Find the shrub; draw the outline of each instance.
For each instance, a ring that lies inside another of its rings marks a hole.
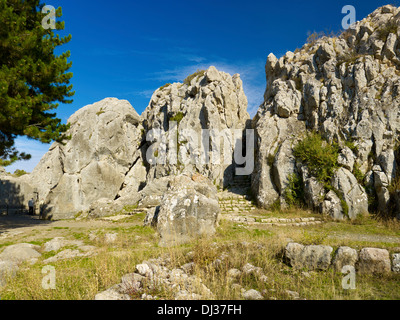
[[[360,168],[360,166],[356,163],[355,162],[353,169],[353,174],[357,180],[360,185],[364,185],[364,176],[361,171]]]
[[[24,170],[16,169],[18,170],[15,170],[13,175],[16,177],[20,177],[27,174],[28,173]]]
[[[288,180],[288,185],[286,189],[285,190],[285,199],[288,205],[292,207],[292,206],[301,207],[304,203],[304,186],[302,177],[294,173],[289,175]]]
[[[174,116],[169,118],[169,121],[173,122],[177,122],[179,124],[183,118],[184,116],[185,115],[181,112],[179,112]]]
[[[334,142],[331,146],[325,141],[322,138],[318,133],[312,132],[314,133],[308,133],[304,140],[300,141],[294,149],[294,156],[307,166],[313,176],[317,178],[317,180],[329,188],[331,178],[334,172],[338,167],[338,161],[339,146]]]
[[[159,90],[163,90],[163,89],[168,87],[171,86],[171,83],[166,83],[166,84],[159,88]]]
[[[199,70],[199,68],[196,72],[189,76],[184,80],[184,84],[189,85],[190,85],[191,81],[195,78],[199,76],[204,76],[204,75],[206,72],[206,70]]]

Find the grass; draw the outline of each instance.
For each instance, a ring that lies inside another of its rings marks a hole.
[[[364,247],[379,247],[388,248],[392,252],[399,243],[377,242],[369,242],[364,239],[358,239],[356,235],[373,236],[400,236],[400,223],[395,221],[382,220],[372,216],[365,216],[352,221],[336,222],[326,217],[324,224],[300,228],[284,227],[243,226],[222,219],[215,235],[209,239],[200,239],[192,243],[170,248],[163,248],[158,246],[159,237],[152,228],[142,226],[143,215],[117,223],[111,222],[100,229],[96,228],[89,230],[80,228],[59,229],[60,232],[69,232],[69,238],[83,240],[85,244],[97,246],[97,256],[78,258],[52,263],[56,271],[56,290],[46,290],[42,288],[42,269],[45,265],[43,260],[57,253],[44,253],[35,265],[21,265],[20,270],[15,278],[9,281],[7,286],[0,290],[1,300],[91,300],[98,292],[103,291],[120,282],[123,275],[134,272],[135,265],[151,258],[166,256],[170,258],[167,266],[170,270],[189,262],[195,262],[194,273],[214,294],[217,300],[233,300],[242,299],[240,287],[247,289],[255,289],[262,293],[264,298],[282,300],[291,299],[286,290],[297,291],[302,299],[315,300],[400,299],[400,275],[393,274],[382,276],[357,276],[357,290],[343,290],[341,284],[343,275],[332,270],[317,272],[292,269],[283,262],[283,251],[288,240],[306,244],[321,244],[334,246],[334,252],[338,246],[345,245],[360,249]],[[261,217],[296,217],[317,216],[311,212],[291,209],[286,212],[269,212],[258,209],[253,213]],[[228,276],[228,271],[233,268],[241,270],[247,262],[263,269],[264,279],[254,274],[242,275],[234,281]],[[174,295],[162,286],[146,293],[164,299],[172,299]],[[116,242],[108,245],[102,236],[115,231],[118,235]],[[41,245],[50,239],[44,231],[33,243]],[[89,232],[96,232],[96,240],[89,240]],[[141,298],[138,293],[132,292],[132,298]],[[216,268],[215,259],[220,259],[221,263]],[[47,232],[53,232],[57,229],[51,228]],[[354,236],[347,239],[341,235]],[[5,241],[0,247],[11,243]]]
[[[206,70],[202,70],[198,69],[196,72],[190,75],[184,80],[184,84],[189,85],[190,85],[192,80],[198,77],[203,77],[206,72]]]

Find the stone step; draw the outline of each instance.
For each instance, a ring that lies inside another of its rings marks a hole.
[[[315,218],[303,218],[283,219],[275,218],[263,219],[257,218],[250,216],[240,216],[233,214],[226,214],[224,215],[220,215],[221,219],[247,224],[261,225],[270,226],[278,226],[282,227],[287,226],[308,226],[321,224],[324,222]]]

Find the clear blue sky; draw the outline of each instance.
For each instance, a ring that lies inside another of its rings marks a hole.
[[[70,105],[61,105],[57,110],[57,116],[65,122],[76,111],[82,107],[108,97],[114,97],[128,100],[140,115],[146,108],[153,92],[159,87],[168,82],[182,82],[185,77],[198,69],[204,69],[211,65],[231,74],[240,73],[244,84],[244,89],[249,101],[249,112],[253,116],[262,101],[266,83],[264,68],[267,56],[272,52],[278,57],[303,46],[307,38],[308,32],[319,31],[340,31],[343,17],[342,7],[349,4],[355,6],[357,13],[357,20],[361,20],[378,7],[389,3],[384,1],[258,1],[248,0],[158,1],[117,0],[113,1],[95,0],[75,1],[46,0],[46,4],[64,8],[61,20],[65,21],[65,33],[73,35],[70,43],[61,47],[60,51],[70,50],[73,66],[71,70],[74,74],[72,81],[75,90],[74,103]],[[31,172],[50,146],[22,138],[17,140],[17,149],[33,154],[32,160],[18,162],[6,169],[11,172],[18,168]],[[399,5],[393,0],[389,2]]]

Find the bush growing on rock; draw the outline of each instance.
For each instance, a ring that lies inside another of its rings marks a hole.
[[[317,178],[321,182],[327,185],[332,177],[334,172],[338,167],[338,159],[339,149],[336,143],[330,144],[323,140],[320,134],[314,132],[308,133],[304,140],[300,141],[294,149],[294,154],[296,159],[304,163],[309,169],[311,174]]]

